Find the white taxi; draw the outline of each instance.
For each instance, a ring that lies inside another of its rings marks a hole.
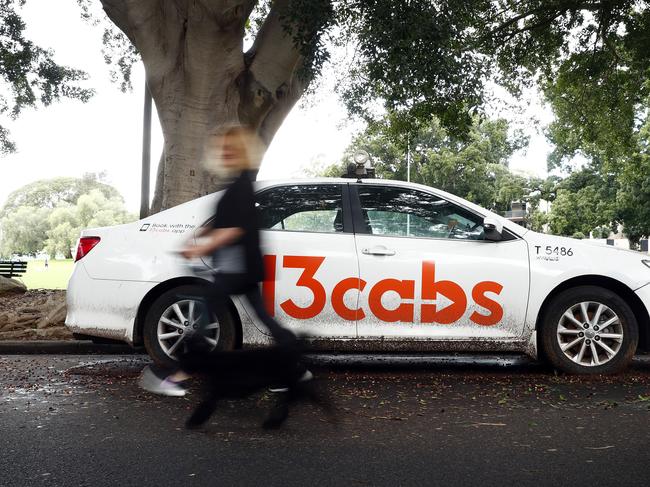
[[[559,369],[575,373],[609,373],[623,370],[638,349],[648,349],[650,294],[650,262],[639,253],[533,232],[452,194],[419,184],[373,179],[321,179],[255,182],[266,277],[262,289],[267,309],[281,322],[310,341],[315,349],[343,352],[513,352],[543,358]],[[208,258],[191,268],[173,252],[211,218],[221,193],[214,193],[130,224],[84,230],[78,245],[75,267],[68,286],[66,324],[77,336],[108,338],[144,346],[155,361],[169,364],[206,317],[200,295],[207,281],[210,264]],[[205,324],[211,334],[206,338],[215,348],[224,349],[268,344],[270,335],[243,299],[233,295],[230,317]]]

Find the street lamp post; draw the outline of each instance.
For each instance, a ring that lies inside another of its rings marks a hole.
[[[410,167],[411,163],[410,152],[410,136],[407,141],[407,182],[410,182]]]
[[[407,144],[407,182],[410,182],[410,167],[411,163],[410,152],[410,134],[408,135]],[[410,213],[407,213],[407,236],[410,236]]]
[[[142,165],[141,188],[141,195],[140,218],[144,218],[149,215],[150,185],[150,165],[151,143],[151,126],[152,98],[150,92],[145,82],[144,104],[143,111],[143,128],[142,151]]]

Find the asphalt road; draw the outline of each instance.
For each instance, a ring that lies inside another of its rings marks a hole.
[[[336,425],[312,405],[298,405],[281,431],[265,431],[259,427],[273,398],[267,392],[248,399],[225,401],[204,430],[186,432],[182,423],[197,400],[198,390],[183,399],[153,396],[138,389],[135,379],[148,360],[142,356],[0,355],[0,486],[58,485],[66,486],[323,485],[467,485],[548,485],[595,486],[650,485],[650,361],[638,362],[627,373],[612,377],[583,377],[559,376],[539,366],[403,367],[398,369],[333,366],[315,369],[318,380],[328,389],[337,407]]]

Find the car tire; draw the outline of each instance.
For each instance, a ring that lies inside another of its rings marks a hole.
[[[188,319],[183,324],[174,311],[174,305],[178,305],[182,315],[190,319],[190,300],[195,302],[193,310],[195,314],[203,310],[195,303],[204,303],[205,287],[198,285],[183,285],[164,292],[153,302],[146,315],[144,323],[143,338],[146,350],[156,365],[167,368],[177,366],[177,361],[174,357],[179,349],[184,346],[183,340],[190,337],[197,327]],[[233,315],[229,314],[218,320],[213,316],[212,325],[218,324],[213,339],[217,342],[209,345],[216,351],[231,350],[235,348],[236,342],[236,327]],[[177,340],[173,337],[166,339],[160,338],[180,330],[179,337],[180,343],[172,350]],[[166,324],[171,320],[175,324],[172,326]],[[167,322],[161,322],[164,317]]]
[[[632,309],[619,295],[607,289],[596,286],[579,286],[562,291],[548,303],[541,327],[542,351],[552,366],[566,372],[576,374],[608,374],[620,372],[628,366],[634,355],[638,342],[638,325]]]

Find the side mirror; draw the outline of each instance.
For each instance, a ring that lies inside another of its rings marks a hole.
[[[490,217],[486,217],[483,222],[484,236],[485,240],[494,241],[498,241],[502,240],[502,236],[503,226],[499,221]]]

